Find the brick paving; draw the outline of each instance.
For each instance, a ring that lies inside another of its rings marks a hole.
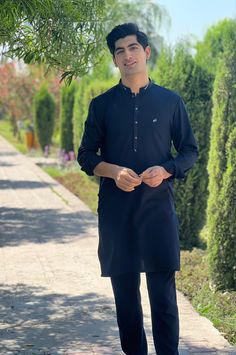
[[[9,355],[17,354],[24,355],[121,355],[111,287],[108,278],[101,278],[97,254],[97,218],[85,204],[41,170],[35,163],[15,150],[7,141],[0,136],[0,354]],[[236,354],[236,349],[231,346],[206,318],[199,316],[184,296],[178,292],[181,334],[180,341],[180,355],[214,355]],[[145,326],[149,343],[149,354],[154,355],[155,351],[152,343],[150,314],[145,283],[145,279],[142,274],[142,296]]]

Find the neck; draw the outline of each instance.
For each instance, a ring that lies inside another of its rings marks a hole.
[[[132,92],[136,94],[139,93],[140,88],[145,86],[148,85],[149,81],[148,73],[144,74],[146,75],[138,76],[131,76],[121,77],[121,82],[122,80],[123,85],[130,88]]]

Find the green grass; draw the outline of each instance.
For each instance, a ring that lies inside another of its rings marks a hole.
[[[0,122],[0,134],[6,139],[13,145],[14,145],[16,149],[17,149],[22,153],[24,154],[28,152],[25,142],[25,132],[24,130],[20,130],[20,136],[16,137],[13,136],[12,126],[11,125],[9,120],[7,119],[1,119]]]
[[[98,198],[97,194],[98,194],[98,181],[96,177],[89,177],[83,173],[79,169],[68,170],[66,169],[62,170],[57,168],[51,167],[44,167],[43,169],[50,175],[55,179],[78,197],[89,206],[92,211],[96,214],[97,208]]]
[[[236,345],[236,291],[224,292],[215,291],[210,288],[210,282],[207,258],[207,250],[194,249],[191,251],[182,251],[181,254],[182,264],[181,271],[177,273],[177,287],[190,301],[196,310],[202,315],[211,320],[214,325],[232,345]]]

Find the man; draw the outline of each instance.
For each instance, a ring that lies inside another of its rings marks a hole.
[[[100,176],[98,212],[99,222],[99,242],[98,253],[101,266],[102,276],[110,277],[114,294],[122,350],[128,355],[148,355],[147,344],[144,328],[140,292],[140,273],[145,271],[151,309],[153,337],[157,355],[178,355],[179,323],[175,284],[175,271],[180,269],[178,223],[174,206],[172,182],[174,178],[183,178],[197,159],[197,147],[183,102],[177,94],[153,83],[148,76],[147,63],[151,52],[146,35],[138,29],[137,25],[130,23],[117,26],[107,35],[107,44],[112,54],[114,63],[119,69],[121,76],[120,83],[91,101],[81,145],[78,154],[78,162],[87,174]],[[177,152],[176,158],[171,155],[172,141]],[[96,154],[100,149],[100,155]]]

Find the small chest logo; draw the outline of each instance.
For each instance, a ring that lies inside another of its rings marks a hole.
[[[151,121],[154,123],[156,123],[158,120],[159,119],[155,118]]]

